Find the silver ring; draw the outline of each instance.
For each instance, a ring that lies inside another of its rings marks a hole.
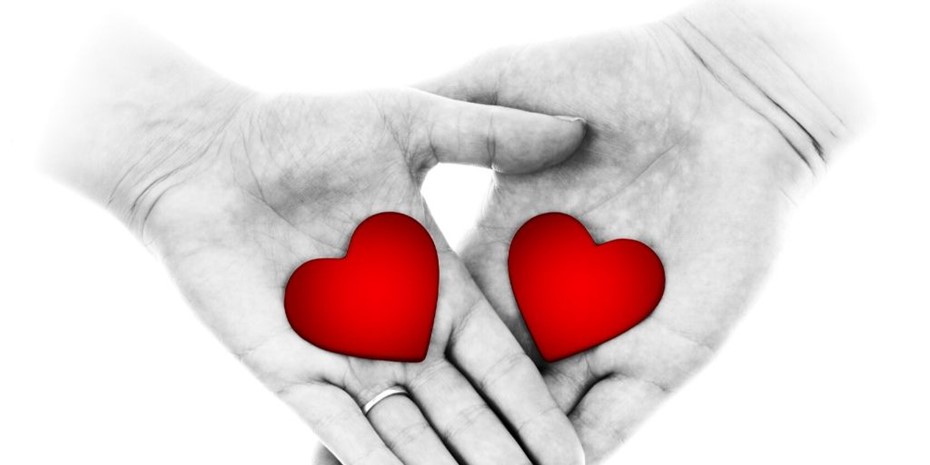
[[[393,387],[386,389],[377,395],[364,405],[363,412],[366,416],[378,403],[391,396],[400,394],[402,395],[409,396],[408,391],[402,387],[398,386],[393,386]]]

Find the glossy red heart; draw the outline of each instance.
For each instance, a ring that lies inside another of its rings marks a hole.
[[[289,323],[301,337],[318,347],[341,354],[365,358],[409,362],[420,362],[426,357],[437,303],[439,280],[439,264],[436,248],[428,232],[414,218],[398,213],[388,212],[374,215],[359,224],[353,234],[345,258],[323,258],[305,262],[293,272],[285,288],[284,305]]]
[[[657,306],[664,292],[665,276],[661,260],[651,248],[640,242],[629,239],[617,239],[598,245],[579,221],[568,215],[560,213],[547,213],[532,218],[519,229],[511,242],[508,265],[511,284],[516,301],[539,352],[546,361],[553,362],[584,351],[618,336],[644,320]]]

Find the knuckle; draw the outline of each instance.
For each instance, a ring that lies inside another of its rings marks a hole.
[[[405,446],[414,444],[428,432],[431,427],[424,421],[417,421],[398,429],[391,429],[385,433],[385,440],[391,449],[400,446]]]
[[[516,352],[507,355],[493,363],[487,371],[481,378],[478,383],[480,388],[487,391],[497,383],[514,373],[519,373],[526,370],[528,367],[533,366],[532,362],[526,354],[521,352]]]
[[[454,420],[443,429],[443,434],[447,440],[452,441],[459,437],[463,432],[468,431],[477,426],[480,421],[488,419],[489,414],[493,416],[493,412],[484,404],[475,404],[460,411]]]
[[[416,391],[420,388],[434,383],[446,374],[451,367],[443,358],[429,363],[419,369],[414,373],[409,381],[408,386],[412,391]]]
[[[561,413],[561,411],[557,405],[552,405],[552,406],[537,412],[516,426],[516,431],[522,435],[525,432],[532,427],[539,427],[545,424],[543,420],[557,413]]]
[[[492,168],[496,167],[497,154],[498,148],[498,137],[495,122],[495,116],[500,110],[493,106],[489,111],[486,132],[486,144],[487,158],[488,162],[487,165]]]

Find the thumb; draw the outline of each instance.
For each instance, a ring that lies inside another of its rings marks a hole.
[[[499,172],[515,174],[533,172],[559,163],[571,156],[583,141],[585,133],[585,121],[581,118],[565,116],[551,116],[514,109],[455,100],[420,92],[425,104],[419,108],[424,112],[425,129],[421,143],[425,144],[438,162],[477,165],[491,168]]]

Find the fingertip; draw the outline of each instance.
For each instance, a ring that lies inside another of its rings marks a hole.
[[[573,434],[574,439],[570,444],[566,444],[564,448],[564,453],[561,455],[559,463],[570,465],[586,465],[586,459],[583,447],[580,440],[577,436]]]
[[[585,465],[587,461],[583,445],[580,438],[572,428],[573,434],[573,442],[569,450],[569,457],[567,457],[570,463],[576,465]]]
[[[572,116],[558,115],[553,117],[563,123],[562,128],[566,133],[565,135],[567,140],[574,140],[575,142],[572,148],[577,148],[584,138],[587,132],[587,121],[584,117]],[[567,123],[568,127],[567,128],[565,123]]]
[[[546,442],[549,448],[544,457],[539,457],[540,465],[585,465],[585,455],[582,443],[576,431],[567,417],[559,411],[558,414],[559,419],[552,422],[550,428],[550,436]]]
[[[553,158],[558,160],[557,163],[561,163],[575,153],[579,149],[587,134],[588,128],[587,120],[581,117],[573,116],[560,116],[555,117],[563,123],[561,127],[564,133],[560,139],[563,145],[558,153],[558,156]]]

